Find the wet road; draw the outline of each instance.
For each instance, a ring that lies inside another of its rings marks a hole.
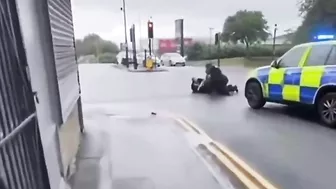
[[[190,67],[180,68],[170,68],[168,72],[152,73],[132,73],[117,69],[109,65],[80,65],[80,71],[83,96],[84,110],[86,105],[105,106],[114,109],[114,114],[146,114],[152,111],[166,111],[187,116],[205,130],[211,137],[227,146],[250,165],[280,188],[327,189],[335,188],[334,177],[336,170],[336,153],[335,149],[336,143],[336,131],[322,126],[317,123],[312,112],[298,107],[289,108],[285,106],[270,104],[260,111],[253,111],[249,109],[243,95],[243,90],[247,69],[242,67],[225,67],[224,71],[230,78],[231,82],[238,85],[241,90],[240,94],[229,97],[214,97],[191,94],[190,87],[191,76],[204,76],[203,68]]]

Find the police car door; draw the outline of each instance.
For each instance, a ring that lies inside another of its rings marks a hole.
[[[309,51],[309,55],[306,59],[305,63],[302,68],[301,78],[300,83],[301,90],[300,95],[300,102],[310,104],[314,102],[315,93],[321,85],[323,85],[329,73],[333,73],[335,69],[334,66],[327,64],[328,57],[330,57],[333,46],[333,44],[329,43],[318,43],[320,44],[315,44],[310,47]]]
[[[281,57],[277,61],[277,66],[271,68],[269,76],[269,85],[268,83],[269,91],[269,96],[270,100],[279,101],[299,101],[300,88],[299,85],[300,80],[300,76],[302,69],[301,67],[303,58],[308,51],[306,46],[296,46],[287,52]]]

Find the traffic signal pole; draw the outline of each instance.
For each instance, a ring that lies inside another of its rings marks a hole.
[[[136,52],[136,46],[135,31],[135,26],[134,23],[130,29],[130,40],[132,43],[133,55],[132,59],[133,57],[133,63],[134,69],[137,69],[138,66]]]
[[[185,56],[184,49],[184,24],[182,20],[181,25],[181,34],[180,49],[180,53],[183,58]]]
[[[149,39],[148,43],[149,42],[148,46],[149,44],[149,54],[151,57],[152,51],[152,47],[151,43],[152,45],[151,40],[149,37],[148,41]]]

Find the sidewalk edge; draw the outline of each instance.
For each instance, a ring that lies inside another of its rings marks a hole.
[[[229,149],[229,148],[218,142],[212,139],[201,129],[194,123],[185,117],[181,116],[177,116],[173,118],[180,124],[178,125],[182,126],[186,131],[194,132],[200,135],[206,139],[206,145],[209,150],[216,156],[220,159],[221,163],[222,163],[244,183],[247,188],[273,189],[279,189],[254,170],[246,163]]]

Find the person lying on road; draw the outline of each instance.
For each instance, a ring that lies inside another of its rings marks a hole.
[[[230,92],[238,92],[238,89],[236,85],[228,85],[229,80],[227,76],[224,74],[222,72],[219,68],[209,63],[210,64],[206,64],[205,69],[206,67],[205,73],[206,71],[206,77],[203,84],[203,88],[202,86],[204,92],[210,93],[214,91],[220,94],[225,95],[230,95]]]

